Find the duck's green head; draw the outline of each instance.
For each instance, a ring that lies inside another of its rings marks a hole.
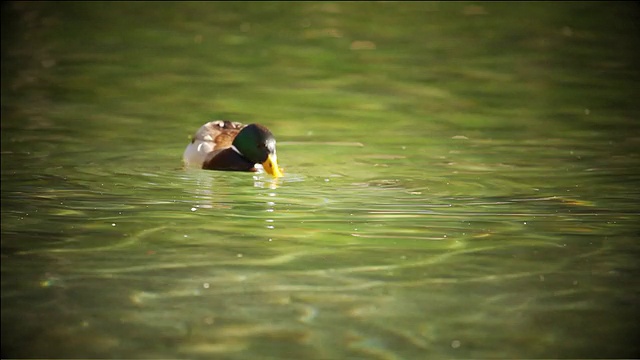
[[[267,173],[275,177],[279,177],[283,175],[277,163],[276,148],[276,142],[272,133],[264,126],[257,124],[249,124],[242,129],[235,138],[232,145],[239,153],[252,162],[261,164]]]

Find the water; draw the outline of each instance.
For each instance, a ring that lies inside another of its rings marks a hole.
[[[637,5],[630,3],[450,3],[125,3],[86,3],[3,3],[2,120],[2,357],[85,358],[310,358],[420,359],[425,358],[544,358],[637,357],[638,280],[639,127]],[[207,120],[220,119],[267,124],[278,140],[278,156],[287,176],[277,180],[258,174],[182,170],[179,159],[190,135]]]

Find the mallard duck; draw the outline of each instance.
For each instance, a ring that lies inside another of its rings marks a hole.
[[[218,120],[205,123],[193,136],[191,142],[186,148],[183,155],[183,161],[186,167],[195,167],[212,170],[241,171],[257,171],[256,165],[260,164],[267,173],[275,177],[279,177],[283,175],[277,163],[276,148],[276,141],[272,134],[265,126],[258,124],[250,124],[246,125],[236,122]]]

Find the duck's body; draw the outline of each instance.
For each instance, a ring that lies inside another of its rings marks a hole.
[[[231,147],[233,141],[244,125],[240,123],[227,121],[211,121],[201,126],[192,138],[191,142],[186,148],[183,155],[183,161],[186,167],[191,167],[202,168],[208,155],[215,151],[217,151]]]
[[[275,140],[270,131],[264,126],[257,124],[244,125],[236,122],[218,120],[204,124],[193,137],[191,142],[186,148],[183,155],[183,161],[186,167],[193,167],[212,170],[243,171],[257,171],[256,165],[261,164],[265,171],[275,177],[283,176],[277,163]]]

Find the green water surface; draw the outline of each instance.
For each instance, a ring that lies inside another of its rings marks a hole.
[[[640,123],[639,6],[632,2],[61,2],[5,2],[2,6],[2,242],[2,357],[16,358],[389,359],[492,358],[632,358],[638,356],[639,280]],[[190,136],[205,122],[216,119],[263,123],[275,134],[284,177],[274,181],[268,175],[181,169],[181,156]]]

